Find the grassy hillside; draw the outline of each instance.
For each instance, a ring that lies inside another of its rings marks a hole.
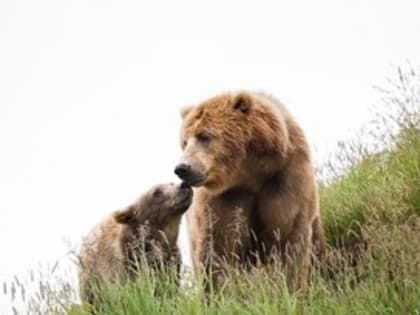
[[[322,265],[316,265],[311,275],[311,286],[307,291],[290,294],[285,287],[280,268],[276,266],[268,273],[258,268],[249,272],[234,271],[228,285],[220,292],[211,292],[205,304],[203,292],[198,289],[187,288],[180,290],[169,280],[158,280],[145,274],[140,275],[137,282],[128,284],[118,290],[103,290],[100,298],[104,301],[97,313],[106,315],[119,314],[265,314],[420,314],[420,76],[410,70],[402,71],[398,68],[397,79],[390,82],[388,88],[380,89],[381,103],[378,119],[370,125],[374,131],[368,140],[343,145],[338,153],[324,169],[330,176],[320,184],[321,204],[323,223],[330,248],[328,256]],[[87,307],[74,306],[67,310],[72,315],[88,314]],[[68,302],[62,301],[52,307],[59,311],[67,308]],[[158,298],[152,293],[158,289]],[[61,300],[58,292],[56,300]]]
[[[344,144],[332,164],[339,168],[340,163],[346,164],[346,171],[321,184],[321,206],[326,234],[330,247],[329,255],[325,263],[317,267],[311,276],[310,290],[292,295],[287,292],[279,267],[268,273],[257,269],[247,273],[235,272],[226,288],[220,293],[211,293],[207,303],[203,303],[204,297],[200,290],[184,290],[180,292],[169,282],[156,282],[144,275],[134,284],[125,287],[118,291],[112,290],[102,294],[105,302],[98,313],[105,314],[307,314],[420,314],[420,127],[419,78],[412,70],[404,72],[398,69],[398,80],[391,83],[389,89],[382,89],[383,101],[389,111],[379,120],[382,128],[369,141],[383,148],[378,152],[370,150],[372,143],[358,144]],[[153,296],[153,288],[160,288],[163,284],[167,288],[159,299]],[[80,309],[73,309],[70,314],[84,314]],[[335,173],[330,163],[331,173]]]

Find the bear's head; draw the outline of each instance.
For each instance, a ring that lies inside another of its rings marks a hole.
[[[184,185],[177,186],[173,184],[161,184],[153,187],[143,194],[136,202],[125,209],[115,213],[114,218],[117,223],[122,224],[127,228],[127,231],[132,231],[130,234],[135,236],[143,226],[149,228],[154,235],[163,233],[164,236],[171,244],[176,242],[180,222],[182,215],[190,206],[192,199],[192,189]]]
[[[179,163],[175,168],[175,172],[187,185],[204,187],[211,191],[222,191],[236,185],[240,174],[244,168],[249,168],[250,158],[258,159],[259,156],[275,155],[284,150],[287,137],[287,131],[284,125],[270,107],[263,103],[262,99],[246,92],[223,94],[210,99],[197,106],[185,108],[180,112],[183,119],[181,131],[181,145],[183,154]]]

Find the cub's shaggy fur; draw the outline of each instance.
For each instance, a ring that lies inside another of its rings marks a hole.
[[[95,297],[95,290],[100,282],[104,282],[117,284],[124,280],[135,277],[142,265],[146,262],[151,268],[174,267],[178,270],[181,262],[179,252],[176,244],[181,217],[190,205],[192,197],[192,189],[184,187],[178,187],[172,184],[157,185],[142,195],[138,201],[123,210],[115,212],[93,229],[84,241],[80,253],[79,278],[81,299],[93,304]]]

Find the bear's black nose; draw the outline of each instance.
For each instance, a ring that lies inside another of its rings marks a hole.
[[[178,175],[181,180],[184,180],[188,178],[191,173],[191,166],[187,164],[183,163],[177,165],[175,169],[175,174]]]

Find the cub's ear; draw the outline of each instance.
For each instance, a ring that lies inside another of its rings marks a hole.
[[[135,209],[132,207],[130,207],[125,210],[122,210],[115,212],[113,216],[116,222],[122,224],[127,224],[134,223],[136,220],[136,216]]]
[[[187,115],[193,108],[195,106],[185,106],[181,108],[180,113],[182,119],[184,119]]]
[[[242,92],[234,96],[233,102],[233,106],[234,110],[236,110],[246,114],[249,112],[253,104],[253,99],[251,95],[246,92]]]

